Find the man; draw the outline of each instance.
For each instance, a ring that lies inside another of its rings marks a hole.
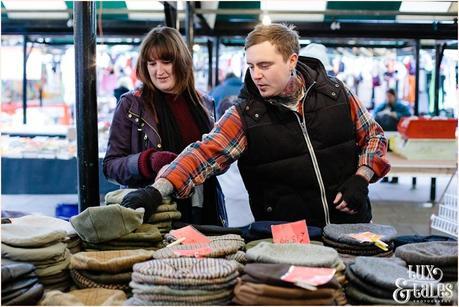
[[[386,101],[375,108],[373,112],[375,119],[381,126],[385,131],[396,131],[398,123],[402,117],[411,115],[409,107],[397,99],[396,93],[394,89],[388,89],[386,92]]]
[[[372,217],[368,194],[368,184],[381,178],[391,169],[386,159],[387,142],[379,125],[375,122],[362,104],[338,80],[328,77],[320,60],[298,56],[300,47],[298,34],[293,28],[281,24],[259,25],[247,36],[245,46],[247,63],[249,67],[237,106],[231,107],[216,124],[213,130],[200,141],[188,146],[157,179],[153,186],[129,193],[123,200],[122,205],[133,208],[141,206],[156,206],[153,196],[175,194],[179,198],[191,196],[194,187],[201,184],[211,175],[224,172],[236,159],[250,199],[250,204],[255,220],[293,221],[306,219],[308,225],[322,227],[329,223],[368,223]]]

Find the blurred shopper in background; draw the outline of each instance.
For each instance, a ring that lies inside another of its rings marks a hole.
[[[186,146],[200,139],[202,135],[209,132],[214,124],[205,106],[212,99],[199,93],[195,88],[192,58],[179,32],[172,28],[160,26],[150,31],[142,42],[136,68],[137,77],[142,83],[141,87],[122,95],[115,111],[110,131],[107,151],[103,163],[103,171],[108,180],[132,188],[144,187],[153,183],[160,169],[171,162]],[[204,184],[196,187],[196,196],[192,204],[190,199],[178,200],[178,207],[182,214],[182,221],[188,222],[220,225],[225,218],[223,200],[217,179],[213,177]]]
[[[385,131],[397,131],[397,127],[398,123],[402,117],[411,115],[410,108],[399,100],[398,101],[396,91],[393,89],[388,89],[386,92],[386,101],[377,106],[373,111],[374,118],[381,126]]]
[[[225,76],[225,80],[219,85],[214,88],[209,94],[213,97],[215,101],[215,105],[217,112],[217,119],[224,115],[218,112],[220,102],[225,98],[229,96],[238,95],[241,89],[243,84],[241,80],[233,73],[230,73]]]

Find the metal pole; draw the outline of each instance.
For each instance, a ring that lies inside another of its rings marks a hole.
[[[177,13],[177,8],[172,5],[168,2],[166,0],[163,4],[164,8],[165,18],[166,26],[177,29],[178,31],[179,27]]]
[[[193,54],[193,50],[194,30],[193,26],[194,26],[193,20],[194,18],[194,10],[193,3],[188,1],[186,3],[185,28],[186,43],[192,55]]]
[[[446,44],[441,45],[437,43],[435,50],[436,59],[435,63],[434,88],[434,115],[437,116],[439,115],[439,100],[440,80],[440,68],[443,57],[444,50],[446,46]]]
[[[213,76],[213,42],[209,39],[207,40],[208,58],[208,88],[209,90],[214,87]]]
[[[216,49],[215,56],[215,86],[219,85],[219,62],[220,44],[220,38],[218,35],[215,40]]]
[[[416,38],[415,45],[415,94],[414,111],[414,115],[419,115],[419,76],[420,56],[420,40]]]
[[[76,80],[76,111],[78,178],[79,208],[80,212],[91,206],[99,206],[100,201],[99,192],[98,159],[98,140],[97,117],[96,69],[96,4],[92,1],[74,1],[74,35]]]
[[[22,89],[23,95],[22,99],[23,117],[23,124],[27,124],[27,64],[27,43],[28,39],[26,35],[24,35],[23,38],[23,81],[22,86],[23,84],[23,91]]]

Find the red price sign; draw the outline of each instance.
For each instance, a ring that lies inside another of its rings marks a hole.
[[[328,283],[333,277],[337,269],[325,268],[306,267],[298,266],[291,266],[288,272],[281,277],[282,280],[293,283],[302,283],[313,286],[319,286]]]
[[[171,230],[171,234],[178,239],[182,238],[186,238],[185,239],[182,243],[183,244],[196,244],[200,243],[207,244],[211,242],[211,240],[197,230],[192,226],[191,225],[175,230]]]
[[[273,243],[299,243],[306,244],[310,243],[310,240],[307,227],[305,220],[289,223],[276,225],[272,225],[271,227],[273,238]]]

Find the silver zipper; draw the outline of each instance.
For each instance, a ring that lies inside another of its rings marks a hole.
[[[306,92],[302,101],[302,122],[299,116],[296,111],[294,113],[301,128],[303,133],[303,135],[310,153],[316,177],[318,181],[319,185],[322,203],[324,212],[325,220],[325,224],[330,224],[328,204],[326,196],[325,189],[323,181],[317,159],[307,130],[305,122],[304,107],[304,103],[306,99],[309,92],[316,83],[315,80],[309,87]]]
[[[157,130],[144,119],[139,117],[139,115],[134,113],[130,111],[127,112],[135,116],[141,120],[145,123],[155,132],[159,139],[159,143],[162,144],[161,136],[159,134]]]

